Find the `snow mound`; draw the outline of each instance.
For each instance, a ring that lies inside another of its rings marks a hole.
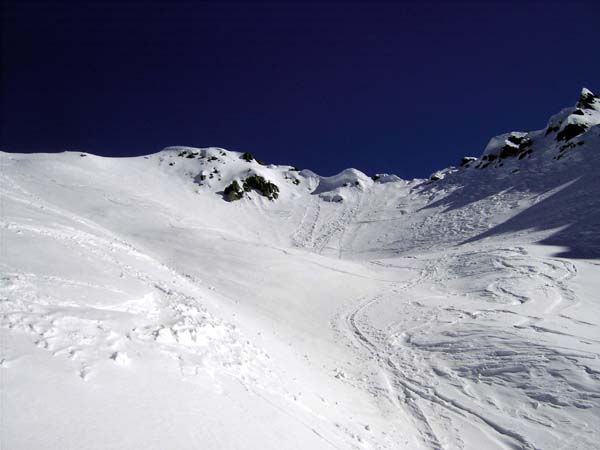
[[[342,202],[348,195],[352,195],[352,190],[363,191],[374,184],[373,180],[359,170],[348,168],[336,175],[329,177],[318,177],[318,184],[312,193],[319,196],[322,199],[329,202]]]

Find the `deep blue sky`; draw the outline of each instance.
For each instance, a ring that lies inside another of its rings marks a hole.
[[[308,167],[326,176],[351,165],[367,173],[390,172],[408,178],[429,175],[432,171],[456,163],[462,155],[479,155],[490,137],[509,130],[543,128],[549,115],[575,103],[581,86],[600,91],[600,2],[212,2],[50,2],[21,1],[4,3],[2,12],[1,149],[9,151],[49,151],[78,150],[105,155],[120,156],[152,153],[168,145],[217,146],[239,151],[249,151],[265,161]]]

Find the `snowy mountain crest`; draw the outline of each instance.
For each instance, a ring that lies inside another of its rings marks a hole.
[[[535,155],[539,155],[543,158],[550,154],[554,160],[558,160],[565,156],[565,152],[578,146],[585,146],[585,136],[588,131],[600,124],[600,100],[589,90],[583,87],[578,101],[575,107],[567,108],[551,117],[545,129],[531,132],[514,131],[491,138],[480,158],[466,157],[461,163],[461,167],[483,169],[491,166],[498,168],[515,159],[519,160],[528,159]],[[515,169],[515,164],[510,164],[511,169]],[[596,145],[595,140],[591,146]]]
[[[339,203],[372,188],[375,183],[408,183],[395,175],[380,174],[370,177],[356,169],[347,169],[333,176],[323,177],[307,169],[300,171],[291,166],[266,165],[247,152],[242,153],[216,148],[199,149],[187,147],[169,147],[162,152],[163,158],[169,160],[169,166],[185,166],[198,186],[212,190],[230,202],[261,197],[272,202],[281,197],[290,198],[307,191],[325,201]],[[586,152],[596,144],[595,134],[589,132],[600,123],[600,99],[587,88],[583,88],[575,106],[563,110],[551,117],[545,129],[534,131],[515,131],[492,137],[480,157],[464,157],[458,168],[451,167],[437,171],[429,176],[429,181],[439,181],[461,170],[470,169],[503,168],[513,173],[520,170],[520,161],[532,159],[532,164],[544,164],[547,159],[560,160],[575,149]],[[586,145],[586,136],[592,141]],[[195,161],[191,165],[184,160]]]

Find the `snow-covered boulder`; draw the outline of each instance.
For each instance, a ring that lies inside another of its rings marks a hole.
[[[397,182],[406,182],[403,179],[393,174],[381,173],[383,174],[377,174],[372,177],[373,181],[380,184],[390,183]]]
[[[470,157],[466,156],[462,158],[460,165],[460,167],[470,167],[471,163],[472,163],[478,159],[477,157]]]
[[[443,179],[450,174],[454,173],[458,170],[456,168],[451,166],[451,167],[446,168],[435,172],[430,175],[429,180],[432,181],[439,181]]]
[[[512,131],[514,132],[507,133],[491,138],[482,155],[482,160],[489,162],[510,157],[521,156],[522,153],[527,152],[531,153],[531,147],[533,142],[528,132],[522,132]]]

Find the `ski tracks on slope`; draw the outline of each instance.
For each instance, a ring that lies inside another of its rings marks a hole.
[[[383,332],[369,325],[368,321],[364,320],[363,316],[367,310],[385,298],[388,292],[383,292],[374,296],[358,299],[358,305],[348,311],[340,313],[338,317],[332,321],[332,326],[337,333],[343,335],[352,342],[358,351],[366,351],[366,355],[362,356],[363,363],[371,361],[376,365],[376,370],[367,375],[355,380],[350,379],[342,372],[336,373],[336,377],[342,379],[358,388],[367,390],[375,399],[383,396],[386,400],[382,407],[386,409],[389,416],[394,416],[400,411],[408,410],[414,425],[418,431],[423,442],[429,447],[435,449],[441,449],[442,447],[425,414],[418,404],[416,398],[421,396],[418,391],[402,380],[398,369],[384,350],[388,336]],[[393,283],[391,290],[395,293],[399,293],[419,284],[430,277],[429,270],[422,270],[417,278],[406,283],[401,284]]]
[[[370,354],[369,358],[375,360],[386,382],[388,402],[398,408],[409,412],[425,446],[434,450],[441,450],[445,448],[445,438],[438,434],[430,420],[432,416],[431,411],[437,416],[436,422],[446,421],[445,427],[452,428],[452,420],[447,413],[453,413],[470,422],[474,422],[478,427],[487,426],[501,437],[517,443],[519,449],[538,450],[535,446],[531,445],[523,436],[506,428],[453,399],[445,396],[436,390],[435,385],[422,377],[423,363],[415,354],[398,358],[397,349],[391,349],[388,344],[389,338],[386,334],[368,325],[368,321],[361,318],[369,308],[386,298],[386,294],[380,294],[361,302],[359,306],[345,315],[344,321],[352,339]],[[416,280],[394,288],[393,293],[398,294],[430,279],[436,270],[430,267],[423,270]],[[424,327],[433,323],[434,319],[428,318],[418,327]],[[456,436],[458,445],[462,448],[461,436]],[[458,433],[458,429],[454,428],[454,433]],[[506,444],[506,448],[512,447]]]
[[[324,201],[317,196],[311,199],[307,207],[298,227],[291,235],[292,243],[296,247],[308,249],[321,255],[326,249],[330,249],[330,243],[338,236],[337,257],[341,258],[343,254],[343,243],[346,230],[348,226],[352,223],[361,207],[362,201],[362,194],[358,194],[357,199],[351,202],[346,200],[340,204],[334,203],[328,203],[327,206],[335,210],[325,211],[327,208],[323,205]],[[324,217],[327,211],[328,216]]]
[[[541,448],[522,433],[489,415],[478,405],[449,394],[447,390],[438,390],[439,378],[450,377],[470,396],[468,385],[462,385],[459,378],[429,365],[421,356],[423,351],[430,353],[450,350],[436,344],[411,343],[411,334],[420,329],[429,335],[437,326],[448,326],[448,321],[440,319],[434,309],[423,314],[418,301],[406,301],[415,305],[412,315],[424,314],[411,329],[402,331],[394,337],[387,331],[380,330],[369,324],[368,311],[393,295],[397,296],[422,283],[435,281],[443,284],[443,278],[437,272],[437,268],[449,263],[438,259],[424,267],[419,277],[412,281],[359,301],[358,305],[342,315],[336,320],[342,323],[346,336],[365,354],[367,359],[375,361],[387,385],[386,396],[390,405],[402,408],[410,413],[425,445],[434,449],[442,449],[448,445],[463,448],[461,436],[457,435],[453,444],[445,442],[449,429],[441,435],[436,434],[435,428],[440,426],[440,419],[445,422],[444,429],[453,427],[454,415],[471,424],[503,448],[537,449]],[[548,297],[553,300],[544,306],[544,313],[560,312],[577,303],[577,298],[566,284],[576,273],[576,267],[568,261],[532,257],[521,249],[517,249],[523,260],[517,261],[512,251],[505,256],[502,250],[492,252],[493,260],[515,276],[529,278],[536,277],[543,288],[552,292]],[[509,289],[487,286],[491,295],[504,298],[511,304],[525,304],[528,300],[526,296],[514,296]],[[451,307],[444,309],[453,313],[459,312],[461,318],[476,320],[479,312],[459,311]],[[361,385],[376,396],[383,390],[372,377],[367,385]],[[529,327],[538,332],[546,330],[533,324]],[[488,371],[494,382],[498,382],[494,371]],[[432,426],[428,418],[435,417],[436,426]],[[500,378],[506,369],[510,372],[510,368],[497,371]],[[521,322],[522,327],[525,323],[536,318],[529,318]],[[531,344],[531,348],[536,348],[542,344]],[[540,347],[547,355],[553,353]],[[458,428],[454,428],[454,434],[460,434]],[[543,402],[544,396],[536,396]],[[333,325],[339,331],[341,326]],[[515,370],[527,370],[523,367]],[[493,351],[492,347],[485,351]]]

